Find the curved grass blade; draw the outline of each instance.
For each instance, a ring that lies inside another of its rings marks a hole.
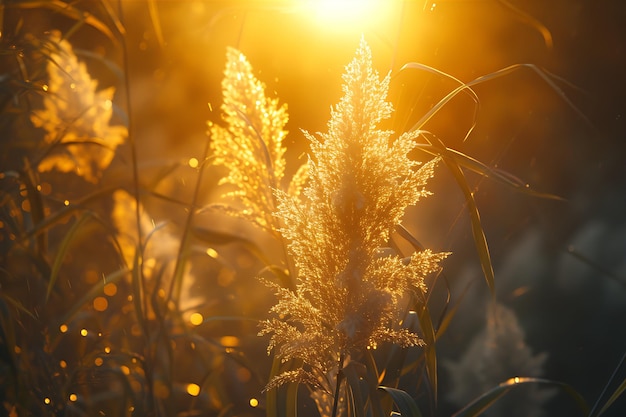
[[[569,246],[567,249],[567,253],[582,262],[586,264],[600,273],[606,277],[611,279],[623,287],[626,287],[626,279],[613,272],[597,262],[594,261],[579,251],[573,246]]]
[[[522,385],[529,384],[547,385],[556,387],[566,392],[574,399],[581,411],[582,415],[587,415],[588,411],[587,405],[583,397],[569,385],[561,382],[538,378],[522,377],[514,377],[498,385],[476,399],[453,415],[452,417],[476,417],[493,405],[497,400],[507,394],[510,390]]]
[[[128,273],[128,268],[122,268],[106,276],[96,284],[71,306],[69,310],[58,319],[56,328],[60,325],[69,323],[78,312],[88,303],[103,292],[103,287],[110,283],[118,283],[122,277]]]
[[[295,383],[290,383],[285,387],[277,387],[272,389],[266,390],[266,417],[297,417],[297,397],[299,384]],[[301,361],[290,361],[284,364],[275,356],[273,361],[269,379],[285,371],[301,367]]]
[[[485,234],[481,223],[479,211],[471,189],[460,166],[453,157],[451,157],[447,147],[436,136],[422,136],[434,147],[441,150],[441,156],[444,162],[454,177],[464,195],[471,222],[473,238],[479,256],[481,267],[492,296],[495,297],[495,278],[489,250]]]
[[[36,316],[24,307],[22,303],[20,301],[13,298],[3,293],[0,293],[0,298],[5,300],[7,303],[11,305],[19,311],[27,315],[32,318],[32,319],[37,321],[38,320]],[[7,316],[8,318],[8,313]]]
[[[103,34],[114,43],[118,43],[117,39],[107,25],[87,11],[83,11],[69,3],[59,0],[26,0],[7,5],[8,7],[12,7],[28,9],[41,9],[46,8],[70,18],[79,22],[82,22],[94,28]]]
[[[356,362],[351,362],[341,370],[346,378],[348,391],[350,392],[352,401],[352,409],[355,417],[365,417],[366,397],[363,396],[362,384],[362,380],[356,368]]]
[[[540,33],[543,38],[544,43],[547,49],[551,50],[553,47],[553,41],[551,33],[547,27],[534,17],[520,9],[515,6],[508,1],[504,0],[496,0],[500,3],[506,8],[512,11],[522,22],[527,24],[535,29]]]
[[[427,65],[415,62],[411,62],[402,66],[399,71],[400,72],[407,69],[415,69],[427,71],[451,80],[458,84],[462,87],[467,85],[452,75]],[[480,106],[480,101],[477,94],[472,88],[468,87],[458,91],[468,94],[475,104],[472,120],[472,124],[467,131],[463,142],[467,139],[476,126],[476,122]],[[431,117],[436,113],[435,111]]]
[[[467,155],[453,149],[449,148],[442,149],[431,144],[417,144],[416,147],[423,151],[435,156],[438,156],[445,152],[459,165],[487,178],[493,179],[518,191],[535,197],[560,201],[565,201],[562,197],[552,194],[539,192],[532,189],[524,182],[520,179],[504,171],[490,167],[483,163]],[[423,131],[424,134],[432,134],[426,131]]]
[[[573,86],[563,79],[533,64],[515,64],[489,74],[477,78],[467,83],[463,83],[449,93],[432,107],[425,115],[414,124],[410,131],[419,130],[436,114],[444,108],[446,104],[459,94],[466,90],[470,90],[475,86],[510,74],[516,71],[524,69],[529,69],[537,75],[572,109],[588,126],[593,128],[593,124],[589,120],[573,103],[556,83],[555,80],[565,83],[572,88]]]
[[[71,215],[76,211],[83,210],[85,209],[84,205],[117,189],[117,187],[111,186],[109,187],[103,187],[95,192],[65,206],[53,214],[48,216],[21,237],[21,241],[27,240],[36,235],[42,233],[60,221]]]
[[[436,339],[438,339],[444,334],[451,322],[461,304],[463,300],[467,294],[470,287],[473,283],[469,282],[466,286],[457,302],[450,307],[452,308],[448,308],[450,305],[448,301],[446,304],[446,311],[444,315],[442,315],[438,324],[436,335]]]
[[[48,301],[55,284],[66,253],[76,234],[84,223],[93,215],[87,211],[74,223],[63,239],[60,245],[56,255],[51,269],[51,273],[46,293],[44,304],[45,305]]]
[[[436,347],[435,347],[437,336],[433,324],[428,307],[425,302],[417,315],[424,337],[426,345],[424,348],[425,363],[428,379],[432,390],[434,403],[437,404],[438,394],[438,373],[437,369],[438,365],[437,360]]]
[[[392,398],[402,417],[423,417],[417,405],[413,399],[409,394],[402,390],[395,388],[383,386],[378,386],[379,391],[383,392],[387,394]]]

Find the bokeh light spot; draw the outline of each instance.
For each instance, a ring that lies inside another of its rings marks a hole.
[[[76,394],[75,393],[71,393],[69,396],[69,400],[73,402],[77,401],[78,398]]]
[[[117,288],[116,284],[112,283],[109,283],[105,285],[103,290],[105,295],[110,296],[114,296],[117,292]]]
[[[83,329],[80,330],[80,332],[81,336],[86,337],[88,334],[88,330],[83,328]]]
[[[96,311],[101,311],[99,312],[105,311],[108,307],[108,302],[106,298],[104,297],[96,297],[93,302],[93,306]]]
[[[220,344],[225,347],[235,347],[239,346],[239,338],[235,336],[224,336],[220,338]]]
[[[199,162],[197,158],[196,158],[193,157],[188,160],[188,165],[192,168],[197,168],[199,164]]]
[[[254,408],[258,406],[259,403],[257,399],[255,398],[251,398],[249,401],[250,406]]]
[[[192,396],[198,396],[200,392],[200,386],[194,383],[191,383],[187,385],[187,393]]]
[[[196,313],[191,314],[190,319],[190,323],[196,326],[197,326],[203,323],[204,318],[203,318],[202,314],[196,312]]]

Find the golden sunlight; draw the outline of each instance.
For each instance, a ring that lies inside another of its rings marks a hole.
[[[310,10],[320,23],[326,28],[338,29],[348,31],[355,30],[359,30],[378,19],[383,13],[387,11],[390,5],[394,1],[376,0],[303,0],[305,8]]]

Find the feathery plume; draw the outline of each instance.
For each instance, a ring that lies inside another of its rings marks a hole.
[[[97,91],[97,81],[91,79],[84,63],[79,61],[69,42],[61,37],[59,31],[53,31],[50,36],[50,48],[47,69],[50,83],[46,86],[47,92],[43,100],[44,108],[33,112],[31,120],[35,127],[43,128],[46,132],[44,140],[53,147],[37,167],[41,173],[55,169],[62,172],[74,172],[90,182],[96,183],[104,170],[108,167],[112,160],[117,146],[123,143],[128,134],[126,127],[109,125],[113,109],[112,100],[115,89],[112,87]]]
[[[337,370],[339,360],[357,356],[359,352],[383,342],[392,342],[404,347],[416,346],[423,343],[415,332],[399,327],[405,295],[427,291],[423,277],[440,269],[439,262],[448,255],[427,250],[413,254],[408,263],[397,256],[384,256],[380,248],[385,246],[391,232],[400,222],[406,208],[429,194],[423,187],[432,174],[436,159],[421,166],[406,156],[414,147],[417,132],[406,133],[392,141],[393,132],[376,129],[378,124],[392,114],[392,105],[386,101],[390,77],[380,78],[372,68],[371,51],[363,39],[354,57],[343,76],[343,98],[332,110],[327,133],[320,133],[319,138],[304,132],[311,143],[311,159],[309,163],[308,182],[300,199],[277,190],[279,204],[275,215],[283,222],[282,235],[289,241],[289,249],[298,271],[296,291],[276,287],[278,302],[271,310],[276,316],[264,322],[260,334],[271,334],[268,351],[275,350],[278,357],[285,361],[292,359],[302,360],[310,373],[319,378]],[[272,388],[301,374],[277,375],[267,386]],[[309,382],[311,374],[301,381]]]
[[[275,209],[274,189],[279,187],[285,171],[285,165],[283,140],[288,133],[284,128],[288,120],[287,108],[286,104],[280,105],[277,99],[267,98],[264,92],[265,86],[253,74],[251,65],[243,54],[234,48],[227,48],[227,60],[222,87],[223,93],[222,118],[227,127],[208,122],[212,150],[215,157],[214,163],[228,168],[228,175],[220,180],[219,185],[228,184],[235,189],[223,196],[238,198],[245,207],[243,211],[229,211],[229,213],[247,218],[265,229],[273,230],[273,221],[272,214]]]

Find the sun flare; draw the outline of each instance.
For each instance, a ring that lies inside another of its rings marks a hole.
[[[307,8],[320,24],[327,28],[337,29],[338,28],[350,30],[355,29],[361,30],[365,27],[375,22],[389,7],[393,1],[375,0],[303,0]]]

